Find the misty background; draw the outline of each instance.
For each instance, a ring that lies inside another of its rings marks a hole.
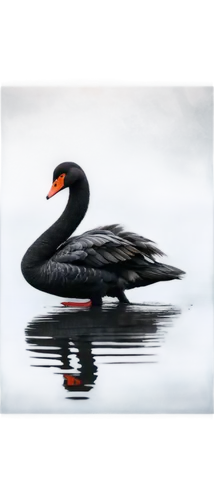
[[[2,332],[2,379],[8,397],[7,410],[23,404],[20,399],[15,401],[15,393],[8,367],[8,354],[18,368],[17,351],[21,357],[24,344],[14,330],[15,325],[23,325],[42,308],[60,304],[60,298],[35,290],[25,282],[20,270],[20,262],[26,250],[37,237],[57,219],[67,202],[68,192],[65,190],[47,202],[46,197],[52,183],[52,171],[61,162],[74,161],[84,169],[89,181],[91,195],[89,209],[76,234],[86,231],[100,225],[120,223],[127,228],[155,241],[167,255],[162,261],[183,269],[187,274],[183,280],[157,284],[127,292],[130,301],[171,303],[186,310],[191,306],[197,307],[197,325],[201,325],[196,336],[191,320],[183,323],[181,336],[186,348],[195,349],[195,370],[191,380],[198,374],[197,383],[201,382],[200,397],[196,394],[195,409],[201,396],[203,401],[201,408],[210,408],[210,391],[212,387],[212,291],[213,269],[213,207],[212,178],[213,130],[213,91],[212,87],[126,88],[2,88],[2,235],[1,240]],[[184,387],[190,359],[187,355],[183,360],[185,365],[183,379]],[[183,344],[174,343],[173,349],[183,354]],[[205,386],[207,395],[203,400]],[[14,346],[11,355],[11,342]]]

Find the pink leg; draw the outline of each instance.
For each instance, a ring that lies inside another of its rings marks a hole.
[[[90,300],[86,302],[73,302],[75,301],[69,302],[62,302],[61,304],[66,307],[90,307],[92,304],[91,300]]]

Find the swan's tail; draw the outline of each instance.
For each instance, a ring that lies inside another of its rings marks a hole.
[[[185,274],[185,272],[173,266],[171,266],[164,264],[155,262],[155,263],[150,265],[147,269],[148,270],[144,270],[143,275],[149,277],[153,277],[157,278],[158,281],[166,281],[176,279],[182,279],[182,278]]]
[[[185,272],[175,267],[156,262],[155,262],[143,268],[136,268],[133,270],[126,270],[126,280],[128,277],[128,284],[127,289],[135,287],[146,286],[153,284],[160,281],[167,281],[177,279],[181,279],[185,274]]]

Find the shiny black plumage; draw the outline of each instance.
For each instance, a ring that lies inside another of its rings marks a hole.
[[[74,163],[67,162],[59,165],[54,171],[53,182],[64,172],[65,174],[65,187],[69,187],[70,195],[66,208],[61,216],[28,250],[23,258],[21,266],[24,277],[34,287],[46,292],[68,298],[90,298],[93,304],[98,305],[102,304],[102,297],[106,295],[116,297],[122,302],[128,302],[124,290],[144,286],[160,281],[165,281],[180,278],[183,272],[177,268],[156,262],[156,257],[165,255],[156,246],[154,242],[134,233],[126,231],[118,224],[100,227],[86,232],[80,236],[73,236],[69,238],[81,221],[87,210],[89,199],[89,187],[87,179],[82,169]]]

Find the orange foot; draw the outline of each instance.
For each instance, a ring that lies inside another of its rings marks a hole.
[[[61,304],[66,307],[90,307],[92,304],[91,300],[90,300],[86,302],[62,302]]]

